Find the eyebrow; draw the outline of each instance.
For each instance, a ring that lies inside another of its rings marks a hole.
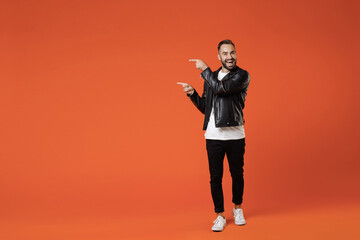
[[[231,53],[235,53],[237,51],[234,50],[230,52]],[[222,51],[222,54],[227,53],[230,53],[228,52],[224,51],[223,53]]]

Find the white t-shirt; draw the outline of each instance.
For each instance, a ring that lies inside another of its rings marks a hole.
[[[246,138],[245,137],[244,125],[229,127],[224,127],[216,128],[215,124],[214,109],[212,106],[210,117],[205,134],[205,138],[207,139],[218,140],[234,140]],[[218,74],[218,80],[220,81],[229,73],[224,73],[220,70]]]

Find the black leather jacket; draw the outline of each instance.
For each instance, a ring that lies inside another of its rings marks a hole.
[[[203,130],[206,130],[213,104],[214,102],[215,127],[223,127],[238,126],[244,123],[242,110],[245,106],[245,99],[250,79],[248,72],[236,66],[220,81],[218,80],[217,76],[221,68],[214,72],[212,72],[210,68],[205,69],[201,74],[205,81],[202,97],[195,91],[190,97],[191,100],[201,113],[205,114]]]

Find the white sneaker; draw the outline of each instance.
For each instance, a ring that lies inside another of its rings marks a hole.
[[[226,225],[226,219],[220,216],[218,216],[216,220],[213,222],[214,224],[212,228],[212,231],[214,231],[218,232],[223,231],[223,230]]]
[[[237,209],[233,208],[233,211],[234,221],[236,225],[245,225],[246,223],[245,219],[244,218],[242,209]]]

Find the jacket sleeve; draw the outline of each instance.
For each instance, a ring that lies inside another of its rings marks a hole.
[[[247,71],[244,70],[237,72],[224,81],[219,81],[216,76],[212,72],[210,68],[206,68],[201,74],[205,81],[209,86],[215,95],[224,95],[237,93],[242,91],[243,90],[248,88],[250,77]]]
[[[205,110],[206,92],[207,85],[208,84],[204,83],[204,87],[202,96],[201,98],[195,89],[194,92],[192,95],[188,95],[190,99],[193,103],[198,109],[201,113],[205,114]]]

